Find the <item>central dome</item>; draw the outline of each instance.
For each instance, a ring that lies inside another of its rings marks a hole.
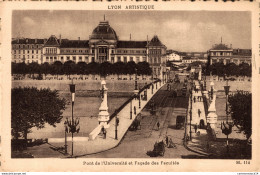
[[[90,35],[90,39],[96,39],[113,40],[118,40],[118,38],[116,34],[116,33],[112,27],[111,28],[108,21],[101,21],[98,26],[94,29],[91,36]]]

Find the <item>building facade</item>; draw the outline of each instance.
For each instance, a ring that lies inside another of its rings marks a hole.
[[[234,63],[237,65],[241,64],[242,63],[246,63],[250,65],[251,65],[251,60],[252,56],[251,49],[232,49],[232,46],[228,47],[227,45],[221,43],[214,46],[208,51],[210,64],[211,65],[218,62],[222,62],[225,65],[230,63]]]
[[[12,62],[18,63],[22,62],[29,63],[35,62],[41,64],[43,56],[42,51],[44,44],[44,40],[42,39],[17,39],[12,41]]]
[[[166,54],[166,46],[162,44],[158,37],[156,35],[149,41],[125,41],[119,40],[115,30],[110,26],[108,21],[101,21],[97,27],[93,31],[88,40],[71,40],[58,38],[53,35],[46,39],[16,39],[12,41],[12,62],[23,62],[27,63],[36,62],[40,64],[47,62],[51,64],[56,61],[65,62],[71,60],[76,63],[81,62],[87,62],[85,63],[96,62],[101,63],[106,61],[111,63],[120,62],[126,63],[133,60],[136,63],[144,61],[149,62],[155,74],[159,75],[162,70],[162,66],[166,65],[166,61],[163,56]]]

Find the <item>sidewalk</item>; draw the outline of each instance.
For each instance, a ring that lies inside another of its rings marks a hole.
[[[208,138],[206,129],[202,128],[204,122],[204,127],[206,124],[206,118],[204,105],[202,95],[201,89],[200,88],[197,92],[194,90],[192,91],[192,95],[189,99],[188,114],[187,113],[186,137],[185,137],[187,140],[187,134],[189,139],[190,135],[190,130],[192,139],[190,142],[190,140],[185,142],[187,149],[191,150],[191,151],[207,156],[211,155],[208,152]],[[190,118],[191,101],[189,100],[192,100],[192,117]],[[199,85],[199,81],[195,81],[195,86]],[[197,125],[197,133],[195,133],[195,125]],[[198,111],[198,110],[200,110],[200,115]],[[191,121],[190,123],[190,119],[192,119]]]
[[[159,82],[158,81],[157,88],[157,90],[155,84],[154,87],[153,94],[151,93],[151,89],[153,88],[147,89],[147,101],[145,101],[141,100],[141,108],[139,108],[139,100],[137,99],[132,101],[132,119],[130,119],[130,103],[129,103],[121,110],[117,116],[119,119],[119,124],[117,128],[117,134],[118,138],[116,141],[115,136],[115,118],[112,119],[109,123],[110,127],[106,129],[107,133],[106,138],[105,140],[102,135],[98,135],[94,140],[85,139],[85,141],[76,137],[74,140],[73,153],[73,157],[77,157],[96,153],[102,152],[113,148],[117,146],[121,141],[130,126],[136,117],[142,110],[149,101],[158,90],[164,86],[162,82],[161,87]],[[54,147],[62,147],[64,146],[64,142],[50,142],[52,143],[48,143]],[[66,157],[70,157],[71,153],[72,153],[71,148],[71,139],[67,142],[68,146],[68,152],[69,156]],[[134,114],[134,106],[136,109],[136,114]],[[143,95],[143,92],[140,94]]]

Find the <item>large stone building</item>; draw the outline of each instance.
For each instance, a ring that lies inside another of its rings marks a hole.
[[[228,47],[227,45],[221,43],[212,47],[209,51],[209,60],[211,65],[218,62],[223,62],[224,64],[225,65],[230,63],[234,63],[237,65],[241,64],[242,63],[248,63],[250,66],[252,56],[251,49],[232,49],[232,46]]]
[[[166,52],[166,46],[162,44],[157,35],[155,36],[149,41],[130,41],[132,40],[125,41],[119,40],[115,30],[110,26],[108,21],[101,21],[97,27],[93,31],[88,40],[75,40],[61,39],[61,35],[58,39],[53,35],[46,39],[14,39],[12,42],[12,50],[13,62],[23,62],[27,63],[36,62],[40,64],[47,62],[51,64],[57,61],[65,62],[71,60],[76,63],[81,62],[87,62],[85,63],[96,62],[101,63],[106,61],[111,63],[120,62],[125,62],[133,61],[137,63],[144,61],[149,62],[155,75],[161,75],[162,67],[166,65],[166,60],[163,59]]]

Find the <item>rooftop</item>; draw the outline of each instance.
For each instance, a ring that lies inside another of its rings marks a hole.
[[[219,44],[217,44],[213,46],[210,50],[233,50],[226,45],[221,43]]]
[[[119,48],[146,48],[147,44],[147,41],[118,41],[117,46]]]
[[[23,38],[19,39],[21,38],[17,39],[14,39],[12,42],[12,44],[44,44],[44,39],[37,39]]]

